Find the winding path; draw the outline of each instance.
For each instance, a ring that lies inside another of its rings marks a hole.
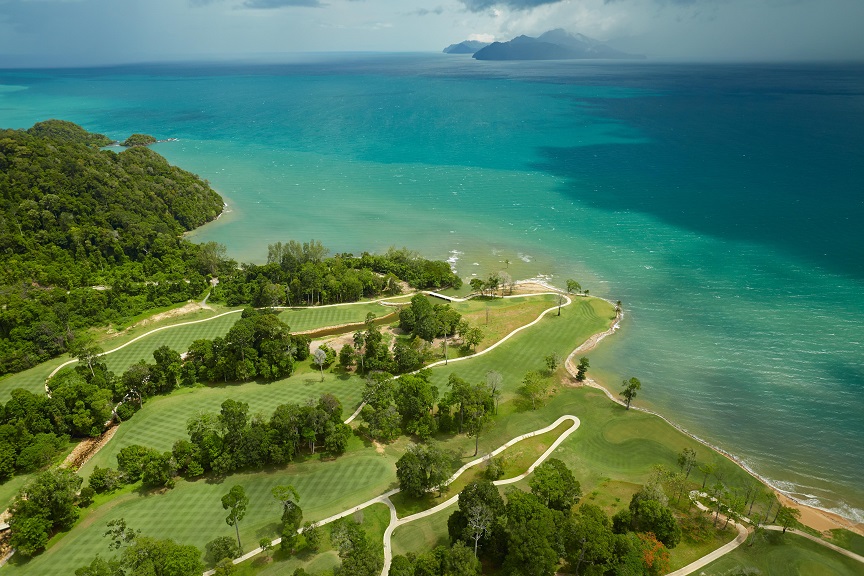
[[[390,510],[390,522],[385,532],[383,541],[385,560],[381,576],[387,576],[392,558],[391,537],[394,530],[398,527],[441,511],[458,501],[458,494],[430,509],[399,519],[390,498],[401,490],[394,489],[360,504],[314,523],[313,526],[318,527],[353,514],[367,507],[380,503],[387,505]],[[525,478],[540,464],[546,460],[563,441],[579,428],[580,422],[576,416],[564,415],[546,427],[515,437],[495,450],[462,466],[446,481],[445,486],[450,484],[470,468],[486,461],[518,442],[553,430],[565,421],[570,421],[574,424],[563,432],[537,460],[530,466],[526,472],[512,478],[495,481],[495,485],[512,484]],[[263,549],[259,547],[232,561],[235,565],[245,561],[261,553]],[[280,537],[271,542],[271,546],[277,546],[282,542]],[[210,570],[203,573],[203,576],[212,576],[216,570]]]

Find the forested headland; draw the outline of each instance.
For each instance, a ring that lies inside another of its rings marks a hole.
[[[222,212],[223,199],[201,178],[171,165],[154,151],[138,147],[118,153],[98,149],[112,141],[104,135],[90,134],[72,123],[53,120],[39,123],[28,130],[0,130],[0,358],[0,374],[19,371],[67,351],[77,330],[118,321],[155,307],[184,301],[202,292],[207,284],[199,260],[200,247],[182,239],[182,234],[216,218]]]
[[[212,277],[221,280],[211,297],[228,305],[291,306],[356,301],[360,298],[401,291],[402,281],[420,289],[462,284],[446,262],[427,260],[408,250],[391,250],[386,255],[342,254],[327,258],[329,251],[318,242],[271,244],[266,265],[238,264],[227,257],[225,247],[212,242],[200,245],[184,239],[183,234],[216,218],[225,204],[204,179],[169,164],[162,156],[142,146],[119,152],[99,149],[113,141],[68,122],[49,119],[26,130],[0,130],[0,375],[23,370],[76,348],[75,335],[91,327],[121,323],[154,308],[167,306],[203,296]]]

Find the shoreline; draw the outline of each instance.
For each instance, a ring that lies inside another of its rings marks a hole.
[[[857,534],[864,536],[864,522],[858,523],[851,519],[830,510],[804,503],[775,486],[755,471],[744,461],[730,452],[713,444],[691,432],[662,414],[646,408],[631,405],[631,408],[660,418],[680,432],[730,460],[763,485],[773,491],[782,505],[793,507],[801,511],[801,523],[823,533],[833,529],[845,529]],[[567,357],[564,363],[565,368],[572,378],[576,376],[573,360],[576,355],[588,353],[595,348],[602,340],[618,331],[625,315],[623,306],[619,311],[612,325],[608,330],[593,335],[573,350]],[[593,378],[587,377],[583,385],[603,391],[611,401],[624,405],[606,386]],[[565,294],[563,290],[541,279],[535,278],[516,282],[517,286],[536,285]],[[608,302],[614,306],[615,302],[599,296],[591,296]]]

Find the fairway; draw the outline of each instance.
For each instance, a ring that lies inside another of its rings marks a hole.
[[[175,345],[170,342],[174,337],[174,330],[181,331],[187,327],[193,337],[189,342],[208,333],[211,321],[217,324],[229,317],[227,328],[220,326],[219,331],[223,335],[240,316],[232,314],[221,318],[214,317],[228,310],[218,306],[215,310],[201,309],[191,313],[163,319],[155,322],[145,320],[118,333],[95,333],[96,342],[106,351],[112,350],[146,334],[142,339],[122,349],[115,354],[132,358],[121,360],[112,358],[113,354],[106,355],[105,359],[109,368],[117,373],[121,372],[132,363],[142,358],[152,363],[152,351],[164,344],[184,353],[188,347],[188,343],[184,346],[179,339]],[[53,370],[71,359],[69,355],[65,354],[25,371],[3,377],[0,381],[0,402],[6,402],[14,388],[22,388],[34,393],[43,393],[45,381]],[[186,327],[182,325],[189,322],[197,322]],[[155,329],[161,330],[150,334]]]
[[[116,455],[123,447],[133,444],[139,444],[163,451],[170,450],[176,440],[189,438],[185,427],[189,418],[201,412],[218,413],[222,402],[229,398],[249,404],[249,414],[263,413],[268,419],[277,405],[288,403],[304,404],[309,399],[315,400],[325,392],[333,393],[343,404],[343,419],[350,415],[360,403],[363,390],[363,381],[356,377],[344,378],[325,371],[325,379],[322,383],[317,374],[296,374],[289,378],[271,383],[253,383],[180,389],[168,397],[154,398],[146,402],[143,408],[128,422],[121,424],[113,439],[79,471],[82,476],[88,477],[94,466],[117,467]]]
[[[371,313],[378,317],[383,317],[397,309],[392,306],[385,306],[377,302],[361,302],[353,304],[334,306],[303,308],[292,308],[280,312],[279,318],[290,327],[292,332],[302,332],[324,327],[337,326],[355,323],[361,323],[365,321],[367,314]],[[387,300],[400,301],[399,297]]]
[[[141,529],[143,534],[174,539],[179,542],[196,545],[203,550],[205,544],[217,536],[233,536],[235,530],[225,523],[226,512],[221,508],[220,499],[235,483],[243,486],[250,501],[246,517],[240,524],[240,531],[245,550],[256,548],[261,537],[277,538],[280,513],[279,503],[270,494],[273,487],[282,484],[291,484],[299,491],[305,521],[321,519],[369,499],[391,488],[395,482],[395,464],[393,460],[378,453],[355,437],[351,441],[348,453],[334,460],[309,459],[301,464],[291,464],[278,470],[232,475],[220,481],[209,479],[192,482],[179,481],[176,487],[159,495],[138,491],[123,495],[98,508],[44,553],[26,564],[19,566],[12,564],[5,569],[11,574],[54,576],[68,575],[75,568],[90,562],[96,554],[108,555],[107,541],[102,535],[108,521],[122,517],[134,528]],[[377,520],[374,529],[383,533]],[[377,510],[370,514],[377,519]]]
[[[749,546],[749,541],[701,570],[700,574],[708,576],[723,576],[733,574],[759,574],[763,576],[861,576],[864,572],[864,565],[816,543],[790,533],[768,532],[765,539],[756,542],[753,546]]]
[[[149,335],[116,351],[104,356],[105,362],[109,369],[118,375],[122,374],[129,366],[140,360],[144,360],[149,363],[153,363],[153,351],[164,345],[182,354],[188,350],[191,343],[198,339],[212,339],[225,336],[230,328],[240,319],[242,315],[238,312],[215,318],[207,321],[194,324],[174,326]]]
[[[485,382],[486,372],[496,370],[504,376],[503,389],[506,393],[513,393],[521,384],[521,380],[525,373],[531,370],[539,370],[544,367],[544,357],[556,352],[563,359],[577,346],[594,334],[608,328],[615,315],[614,307],[608,302],[598,299],[575,298],[572,304],[561,309],[561,317],[554,312],[548,313],[536,324],[518,333],[506,342],[484,355],[437,367],[433,371],[433,383],[444,391],[450,373],[454,373],[473,383]]]

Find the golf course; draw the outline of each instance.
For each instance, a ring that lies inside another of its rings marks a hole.
[[[44,552],[29,559],[14,555],[2,569],[10,574],[61,576],[89,563],[96,556],[113,555],[104,536],[109,522],[122,520],[144,535],[170,539],[202,549],[216,537],[235,535],[219,499],[233,485],[243,487],[249,503],[237,532],[244,554],[257,549],[262,541],[280,536],[279,503],[270,494],[275,486],[290,485],[297,491],[304,521],[319,522],[368,501],[372,504],[346,517],[358,523],[386,558],[385,572],[391,555],[428,553],[438,546],[449,546],[448,518],[453,509],[454,497],[471,482],[484,477],[485,465],[493,454],[502,469],[497,483],[528,490],[531,470],[550,456],[564,463],[581,485],[582,502],[593,503],[611,515],[626,509],[633,495],[654,477],[658,469],[678,470],[680,454],[689,449],[706,472],[693,471],[686,480],[688,490],[721,480],[727,491],[764,490],[760,483],[738,465],[655,416],[611,401],[601,389],[578,382],[564,358],[593,335],[627,325],[616,305],[599,298],[551,293],[519,294],[504,297],[479,297],[451,303],[453,309],[484,331],[483,341],[472,349],[451,343],[447,357],[432,361],[428,379],[442,396],[455,376],[471,383],[486,382],[489,372],[500,374],[500,391],[487,425],[476,436],[438,431],[431,438],[462,465],[478,460],[440,489],[417,497],[398,490],[397,461],[419,439],[406,433],[389,442],[374,441],[357,418],[344,450],[338,457],[323,451],[303,452],[287,464],[176,481],[172,488],[147,488],[139,482],[96,496],[71,528],[52,537]],[[341,403],[343,420],[363,404],[367,381],[354,369],[335,364],[324,370],[311,359],[298,363],[289,378],[180,387],[167,395],[147,399],[131,420],[119,423],[111,438],[76,472],[86,483],[95,469],[116,467],[121,450],[137,444],[163,453],[186,436],[189,420],[203,413],[217,413],[227,399],[247,404],[249,414],[266,416],[285,403],[304,405],[330,393]],[[105,362],[115,374],[151,357],[162,345],[184,354],[194,340],[224,336],[240,318],[240,309],[203,309],[131,327],[117,335],[101,335]],[[861,574],[863,564],[793,535],[773,532],[749,546],[745,544],[708,567],[706,574],[728,574],[736,568],[754,566],[768,574]],[[736,529],[711,517],[699,522],[688,498],[669,497],[669,504],[685,528],[680,544],[669,551],[669,569],[678,570],[736,537]],[[332,334],[312,342],[313,349],[342,337],[339,329],[393,312],[380,301],[283,310],[277,316],[297,333],[333,328]],[[316,551],[301,543],[292,553],[274,547],[237,564],[234,574],[291,574],[300,567],[310,574],[332,572],[341,560],[326,536]],[[56,359],[0,381],[0,394],[8,395],[15,386],[44,393],[44,380],[64,362]],[[522,391],[523,375],[532,370],[543,374],[546,389],[538,401],[529,401]],[[749,513],[769,512],[774,500],[755,497]],[[388,339],[404,338],[395,322],[383,328]],[[29,478],[21,474],[6,484],[18,488]],[[15,493],[5,485],[0,493],[8,505]],[[407,296],[385,299],[390,304],[408,304]],[[778,571],[771,567],[790,563],[798,570]],[[845,547],[861,546],[853,534]],[[391,508],[397,520],[390,536]],[[552,367],[543,364],[546,358],[558,359]]]

